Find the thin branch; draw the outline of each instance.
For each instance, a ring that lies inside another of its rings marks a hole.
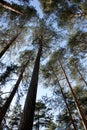
[[[25,15],[24,14],[16,9],[15,9],[8,3],[2,0],[0,0],[0,4],[1,6],[14,12],[21,15]]]
[[[3,92],[5,93],[1,93],[0,96],[4,94],[10,93],[12,92]]]
[[[71,18],[78,17],[86,16],[87,14],[85,13],[80,13],[78,14],[71,14],[70,18],[71,16]]]

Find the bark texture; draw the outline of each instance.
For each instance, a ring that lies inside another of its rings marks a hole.
[[[60,59],[58,60],[61,67],[63,73],[67,82],[72,94],[73,98],[75,102],[76,107],[78,111],[78,113],[82,121],[84,128],[84,130],[87,130],[87,121],[84,114],[83,113],[81,109],[75,94],[73,91],[72,87],[66,74],[64,67],[63,67]]]
[[[40,63],[40,59],[42,51],[42,45],[40,45],[37,56],[36,58],[34,67],[31,80],[29,89],[28,90],[28,91],[24,107],[23,115],[21,121],[19,128],[19,130],[32,130],[34,117],[35,106],[36,98],[37,91],[38,81],[39,69]]]

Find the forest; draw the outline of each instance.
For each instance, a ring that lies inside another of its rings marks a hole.
[[[0,64],[0,130],[87,130],[87,75],[86,77],[87,71],[86,67],[87,65],[87,4],[87,0],[0,0]]]

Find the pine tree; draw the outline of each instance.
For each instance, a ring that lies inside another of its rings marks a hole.
[[[37,43],[38,43],[38,51],[34,65],[34,69],[33,70],[30,84],[27,95],[24,107],[23,115],[21,120],[21,124],[20,125],[19,130],[32,130],[34,116],[35,106],[37,92],[38,82],[39,70],[40,64],[40,60],[42,53],[42,51],[43,47],[47,47],[48,46],[48,42],[49,44],[54,36],[55,38],[55,32],[51,29],[47,27],[46,26],[44,20],[42,23],[41,21],[39,27],[35,30],[34,35],[35,36],[34,39],[35,37],[34,42]]]
[[[69,80],[67,76],[64,68],[63,67],[61,60],[60,59],[58,60],[64,75],[67,82],[72,93],[73,98],[75,102],[76,106],[78,110],[78,112],[82,120],[83,125],[85,130],[87,129],[87,120],[86,120],[82,111],[80,107],[77,99],[74,92],[73,91],[71,84],[69,81]]]
[[[45,78],[52,78],[53,82],[54,82],[54,86],[57,85],[58,89],[59,87],[60,93],[61,93],[65,104],[70,117],[70,119],[74,129],[75,130],[77,129],[75,125],[75,123],[70,110],[69,106],[67,102],[66,97],[63,91],[63,89],[61,85],[58,77],[55,70],[56,70],[56,68],[54,64],[55,64],[54,58],[53,61],[51,58],[47,64],[46,64],[44,68],[47,68],[43,70],[44,72],[43,71],[44,75]],[[52,58],[53,58],[53,57],[52,56]],[[46,71],[46,69],[47,69],[47,70]],[[47,71],[48,70],[50,71]],[[57,69],[57,71],[58,71],[58,70]],[[49,76],[48,77],[48,75],[49,75]],[[50,76],[51,76],[52,77],[50,77]],[[53,77],[54,77],[54,78],[53,79]],[[50,79],[48,79],[48,80],[49,80]],[[49,84],[48,85],[49,87]],[[52,85],[53,85],[53,84],[52,83]],[[55,88],[54,87],[54,89],[55,89]]]
[[[0,125],[7,111],[10,106],[11,102],[14,97],[14,96],[18,89],[20,83],[23,77],[23,74],[26,68],[30,61],[29,55],[28,58],[29,58],[22,67],[21,70],[20,74],[13,89],[6,101],[2,107],[0,111]],[[32,54],[30,51],[30,56]]]

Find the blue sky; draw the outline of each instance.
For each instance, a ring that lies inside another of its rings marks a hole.
[[[32,0],[31,3],[32,7],[33,5],[37,11],[37,13],[38,13],[40,18],[44,17],[43,16],[43,12],[40,6],[41,6],[39,1],[37,0]]]
[[[51,95],[51,91],[50,93],[49,89],[43,88],[43,86],[41,82],[39,82],[38,85],[37,99],[38,100],[39,98],[40,100],[43,95],[45,96],[46,95],[50,96]],[[12,56],[13,55],[12,52],[9,52],[9,49],[8,52],[4,55],[3,60],[3,62],[7,64],[8,63],[13,62],[11,63],[16,63],[17,56],[16,58],[16,55],[13,59]],[[40,4],[38,1],[39,0],[32,0],[30,4],[32,5],[30,6],[34,6],[37,11],[37,12],[39,15],[41,19],[43,17],[43,13],[41,9]],[[4,29],[8,27],[8,21],[7,19],[5,23],[6,16],[2,16],[2,18],[0,18],[1,20],[0,19],[0,24]],[[15,0],[15,3],[18,3],[19,1],[20,0]],[[8,87],[9,85],[8,83],[6,91],[8,91]],[[16,51],[15,54],[17,52],[16,48],[17,49],[16,47],[14,51]],[[7,53],[10,53],[10,55],[9,59],[8,56],[9,54]],[[11,2],[10,1],[13,1],[11,0],[9,1],[9,0],[5,0]],[[25,44],[25,48],[27,47]],[[9,62],[7,61],[12,60]],[[24,47],[22,48],[23,50],[24,48]],[[13,86],[12,83],[11,86]],[[13,48],[14,50],[14,47]],[[18,54],[17,55],[18,57]],[[10,90],[10,87],[9,88]]]

